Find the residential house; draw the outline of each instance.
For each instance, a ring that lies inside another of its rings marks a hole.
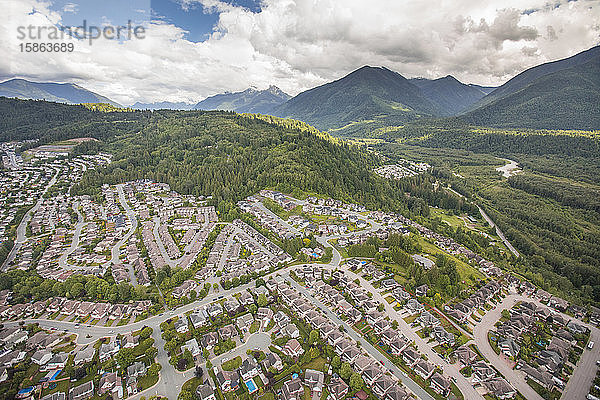
[[[226,340],[231,339],[237,336],[238,334],[237,330],[236,329],[233,325],[234,324],[229,324],[218,329],[219,336],[222,340]]]
[[[181,317],[174,322],[174,327],[177,332],[181,334],[186,333],[189,331],[187,320],[185,317]]]
[[[334,400],[341,400],[345,399],[346,395],[348,394],[349,386],[339,377],[332,378],[328,386],[328,390],[330,394]]]
[[[325,377],[323,372],[311,369],[305,369],[304,385],[308,387],[311,392],[312,397],[320,398],[323,391]]]
[[[201,350],[197,341],[196,338],[191,338],[193,339],[187,340],[183,346],[181,346],[182,351],[189,350],[193,357],[197,357],[201,354]]]
[[[278,354],[274,353],[267,353],[264,360],[261,363],[265,370],[270,370],[268,369],[273,368],[277,371],[281,371],[283,368],[283,364],[281,359]]]
[[[133,348],[138,345],[139,340],[139,336],[134,336],[134,335],[130,333],[125,335],[122,339],[120,343],[122,348]]]
[[[374,392],[380,399],[384,398],[387,393],[391,389],[396,385],[396,381],[388,375],[382,375],[376,379],[372,387]]]
[[[237,371],[226,371],[219,367],[216,377],[217,383],[223,392],[228,392],[237,390],[239,387],[239,383],[240,379],[239,375]]]
[[[215,332],[207,332],[207,333],[203,335],[201,339],[201,343],[202,347],[208,350],[211,350],[218,342],[219,338],[217,333]]]
[[[475,362],[477,358],[477,354],[469,347],[465,345],[462,345],[455,350],[454,354],[457,359],[463,367],[468,366]]]
[[[49,370],[64,369],[68,359],[69,355],[70,354],[64,353],[59,353],[52,356],[52,357],[43,368],[45,370]]]
[[[106,361],[113,356],[119,351],[119,347],[113,342],[109,342],[111,343],[106,343],[101,345],[99,351],[99,359],[102,363]]]
[[[294,378],[283,383],[282,389],[281,400],[301,400],[304,396],[304,389],[301,380],[298,378]]]
[[[244,359],[241,365],[240,364],[239,372],[243,380],[247,381],[259,374],[259,370],[256,362],[253,357],[249,357]]]
[[[421,358],[420,354],[411,347],[407,347],[403,352],[402,350],[402,355],[401,355],[403,360],[408,366],[412,366],[413,365]]]
[[[354,345],[347,346],[341,355],[341,359],[346,362],[353,363],[356,358],[360,355],[360,349]]]
[[[472,368],[472,372],[473,382],[476,383],[484,382],[493,378],[496,376],[495,370],[488,365],[484,361],[480,361],[473,364],[471,368]]]
[[[552,391],[554,384],[553,376],[549,373],[538,368],[534,368],[526,363],[521,367],[521,371],[531,379],[549,391]]]
[[[251,326],[254,321],[253,315],[248,313],[241,316],[237,318],[236,323],[237,326],[240,331],[243,335],[249,333],[250,331]]]
[[[32,355],[31,360],[34,363],[41,366],[44,365],[49,362],[52,357],[52,353],[50,351],[46,350],[38,350]]]
[[[395,384],[388,390],[385,396],[385,400],[404,400],[409,399],[409,396],[407,392],[401,387],[397,384]]]
[[[425,284],[418,286],[415,290],[415,295],[418,297],[426,296],[429,289],[427,284]]]
[[[368,386],[372,386],[376,380],[377,379],[382,375],[383,375],[383,371],[381,369],[377,364],[372,363],[366,367],[362,372],[361,375],[364,381]]]
[[[520,346],[511,338],[507,338],[509,339],[502,340],[498,342],[498,347],[504,355],[511,358],[516,359],[517,356],[520,350]]]
[[[483,383],[483,385],[488,391],[490,393],[500,400],[505,400],[514,398],[516,394],[516,390],[502,377],[498,377],[489,380]]]
[[[199,400],[216,400],[215,394],[213,388],[208,384],[202,384],[197,387],[195,394],[198,399]]]
[[[433,373],[435,369],[435,366],[427,361],[422,359],[417,361],[413,367],[413,370],[420,376],[424,379],[428,379]]]
[[[70,400],[84,400],[89,398],[93,396],[94,392],[94,385],[92,380],[71,389],[69,397]]]
[[[289,356],[293,358],[295,358],[301,356],[304,352],[304,351],[298,340],[294,339],[290,339],[283,348],[283,352]]]
[[[146,365],[142,362],[135,362],[127,368],[127,376],[130,377],[139,377],[144,376],[147,374],[147,370]]]
[[[109,393],[109,392],[113,394],[113,398],[117,395],[117,398],[123,398],[123,390],[121,378],[116,372],[107,372],[102,375],[99,383],[98,392],[100,394]]]
[[[431,377],[430,386],[435,392],[446,398],[449,394],[451,389],[451,385],[449,380],[439,373],[435,372]]]

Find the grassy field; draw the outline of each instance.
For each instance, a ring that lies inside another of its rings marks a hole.
[[[418,242],[422,245],[423,251],[434,256],[438,254],[444,254],[456,262],[458,272],[461,278],[461,280],[465,281],[465,285],[470,286],[478,280],[484,278],[484,275],[478,270],[455,256],[444,251],[421,236],[418,236]]]

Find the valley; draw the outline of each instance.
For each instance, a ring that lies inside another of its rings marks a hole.
[[[303,76],[289,92],[267,82],[260,72],[236,66],[235,87],[253,79],[261,84],[231,91],[225,78],[199,93],[173,87],[169,96],[153,101],[168,82],[119,95],[127,106],[73,83],[37,82],[15,77],[0,84],[0,398],[55,400],[237,400],[413,400],[596,399],[600,392],[600,288],[600,124],[598,109],[600,47],[596,46],[567,57],[522,69],[496,86],[463,83],[448,72],[430,79],[354,62],[323,77],[313,70],[278,69],[277,76]],[[225,34],[214,30],[207,43]]]

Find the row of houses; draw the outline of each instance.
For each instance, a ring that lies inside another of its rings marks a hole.
[[[127,316],[134,317],[140,315],[149,308],[153,303],[149,300],[136,301],[129,304],[115,304],[73,300],[67,299],[63,297],[54,297],[48,300],[33,303],[21,304],[16,304],[12,306],[0,306],[0,317],[8,319],[13,318],[25,318],[46,313],[53,314],[58,312],[60,315],[73,316],[77,316],[83,318],[89,316],[93,319],[101,319],[105,318],[114,319],[120,319]]]
[[[290,225],[286,223],[280,217],[273,213],[265,211],[261,206],[261,202],[257,200],[251,201],[245,200],[237,203],[238,207],[244,212],[246,212],[254,216],[263,227],[273,232],[282,239],[290,239],[302,235],[297,230],[291,229]]]
[[[409,398],[409,394],[395,378],[389,375],[381,368],[376,360],[364,354],[358,346],[329,319],[317,312],[309,301],[298,293],[285,285],[279,284],[278,290],[281,297],[301,319],[305,321],[314,329],[319,331],[321,337],[334,348],[335,352],[340,355],[341,361],[350,363],[354,370],[360,374],[365,382],[380,399],[401,400]],[[398,350],[402,351],[410,344],[389,326],[382,333],[382,340],[388,340],[398,346]],[[283,389],[280,398],[285,399],[300,399],[299,392],[297,388],[298,382],[293,379],[283,384],[288,385],[288,389]],[[302,348],[296,339],[291,339],[283,349],[289,355],[293,354],[293,348]],[[338,387],[334,388],[342,399],[347,392],[339,382],[334,382]],[[323,290],[325,286],[320,286],[314,290]]]
[[[481,308],[495,296],[500,294],[502,287],[496,280],[490,280],[490,281],[473,293],[466,299],[453,305],[447,305],[443,308],[447,315],[451,317],[459,323],[466,323],[469,318],[477,309]]]

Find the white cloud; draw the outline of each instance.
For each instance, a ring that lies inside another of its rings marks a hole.
[[[75,13],[77,12],[79,8],[77,4],[73,3],[69,2],[71,3],[66,3],[63,8],[63,12],[68,13]]]
[[[61,16],[49,9],[48,3],[38,0],[8,0],[9,6],[0,31],[0,48],[5,56],[0,61],[0,78],[18,76],[37,80],[72,81],[122,103],[162,101],[196,101],[218,92],[242,90],[252,85],[261,88],[274,84],[291,94],[338,78],[363,65],[384,65],[408,77],[415,76],[436,77],[452,74],[462,81],[483,84],[500,84],[522,70],[540,63],[569,56],[599,43],[600,25],[599,21],[600,1],[595,0],[546,4],[544,0],[504,0],[500,6],[474,0],[459,0],[446,5],[442,3],[434,5],[426,0],[365,2],[361,0],[262,0],[261,11],[257,13],[216,0],[181,0],[182,7],[203,7],[204,11],[219,14],[218,24],[208,40],[197,44],[186,40],[182,28],[158,21],[147,26],[145,39],[120,42],[99,39],[91,46],[78,42],[74,53],[48,54],[26,54],[19,51],[16,30],[18,25],[44,25],[60,22]]]

